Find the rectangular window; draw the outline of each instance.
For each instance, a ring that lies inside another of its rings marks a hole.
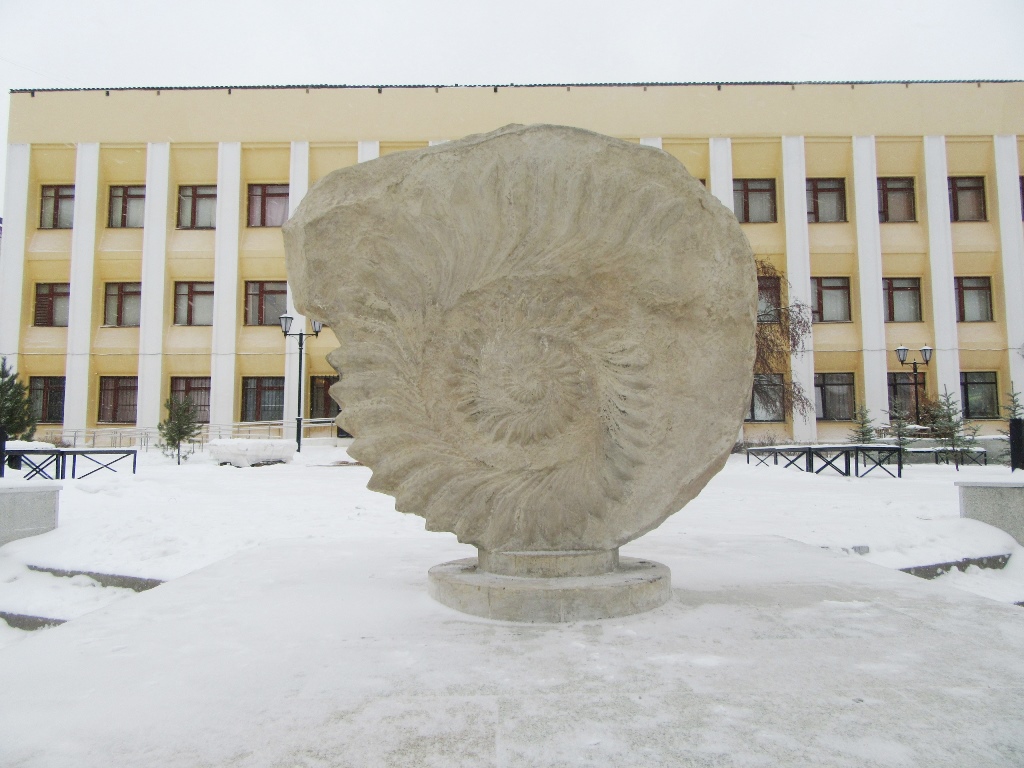
[[[267,421],[277,421],[283,419],[284,377],[242,377],[242,411],[241,418],[242,422]]]
[[[850,281],[848,277],[812,277],[812,321],[816,323],[821,322],[847,322],[851,321],[850,306]]]
[[[921,322],[920,278],[883,278],[883,291],[886,304],[885,322]]]
[[[734,179],[733,183],[734,193],[734,207],[736,216],[740,223],[771,223],[776,222],[776,206],[775,179]]]
[[[40,224],[40,229],[69,229],[73,227],[75,185],[43,185],[42,190]]]
[[[288,218],[289,184],[249,184],[248,189],[248,227],[281,227]]]
[[[33,377],[29,378],[29,391],[32,416],[37,423],[50,424],[59,424],[63,422],[65,384],[65,377],[61,376]]]
[[[846,210],[845,179],[840,178],[818,179],[806,179],[807,213],[809,223],[843,222],[847,221]]]
[[[757,319],[758,323],[780,323],[781,296],[781,278],[772,276],[758,276],[758,302]]]
[[[141,294],[141,283],[134,282],[132,283],[107,283],[105,287],[104,322],[105,326],[135,327],[140,325]]]
[[[896,178],[881,178],[877,179],[879,218],[879,222],[916,222],[916,215],[914,189],[914,179],[910,177],[898,177]]]
[[[197,409],[197,420],[201,423],[210,423],[210,399],[211,377],[171,377],[170,384],[170,395],[179,402],[188,396]]]
[[[245,311],[245,325],[278,325],[280,315],[286,314],[286,301],[287,283],[283,281],[246,281]]]
[[[821,420],[831,420],[848,421],[853,419],[855,398],[853,373],[823,373],[814,375],[816,419]]]
[[[961,372],[960,376],[961,388],[961,402],[964,419],[990,419],[999,418],[997,376],[995,372]]]
[[[909,415],[912,420],[915,416],[916,404],[924,402],[925,398],[926,373],[922,372],[917,373],[917,382],[912,372],[891,372],[887,375],[888,383],[888,399],[890,411],[901,410]]]
[[[70,286],[68,283],[36,283],[34,326],[63,327],[68,327]]]
[[[178,221],[177,228],[182,229],[211,229],[215,227],[217,191],[216,185],[192,185],[179,187],[178,202]]]
[[[336,376],[311,376],[310,381],[310,418],[314,419],[323,418],[335,418],[341,410],[338,405],[329,394],[329,387],[338,382],[340,377]]]
[[[212,282],[175,282],[174,325],[203,326],[212,326],[214,285]]]
[[[111,186],[110,191],[108,228],[142,228],[144,223],[145,185],[133,185],[131,186]]]
[[[955,222],[972,221],[986,221],[986,215],[984,177],[948,177],[949,200],[951,221]]]
[[[782,374],[755,374],[750,408],[745,420],[753,422],[780,422],[785,420],[784,407],[784,382]]]
[[[993,320],[991,294],[991,281],[989,277],[956,277],[955,286],[957,304],[958,322],[987,322]]]
[[[137,377],[119,376],[105,376],[100,378],[100,401],[98,421],[102,423],[136,423],[137,389]]]

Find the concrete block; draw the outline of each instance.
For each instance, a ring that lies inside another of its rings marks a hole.
[[[62,487],[62,483],[49,481],[26,481],[20,479],[14,480],[0,481],[0,546],[15,540],[44,533],[56,529],[58,522],[59,493]]]
[[[439,602],[461,612],[492,619],[523,622],[558,623],[619,617],[644,612],[664,604],[671,596],[671,577],[668,567],[656,562],[631,558],[620,558],[615,570],[594,576],[539,578],[494,574],[478,569],[476,557],[435,566],[429,570],[429,593]]]
[[[573,576],[594,576],[615,570],[619,563],[618,547],[610,550],[571,551],[507,552],[495,552],[479,549],[477,562],[479,569],[496,575],[517,576],[535,578],[547,578]]]
[[[1024,544],[1024,480],[1008,481],[959,481],[955,483],[959,490],[961,517],[978,520],[994,526],[1010,534],[1020,544]]]

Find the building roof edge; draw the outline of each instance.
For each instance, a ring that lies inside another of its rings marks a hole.
[[[557,83],[455,84],[367,84],[363,85],[345,84],[236,85],[192,86],[142,86],[63,88],[24,88],[10,89],[10,94],[21,93],[139,91],[246,90],[345,89],[386,89],[471,88],[475,89],[514,88],[537,88],[652,87],[723,86],[870,85],[886,84],[895,85],[948,84],[1011,84],[1024,82],[1020,79],[979,79],[929,80],[897,79],[893,80],[834,80],[812,81],[747,81],[633,82]]]

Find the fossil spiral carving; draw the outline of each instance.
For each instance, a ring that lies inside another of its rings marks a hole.
[[[369,488],[394,495],[397,509],[423,516],[429,529],[455,532],[460,540],[490,551],[609,550],[650,530],[694,497],[723,464],[749,404],[757,283],[751,251],[734,218],[674,159],[663,152],[581,130],[554,126],[511,127],[418,151],[399,153],[332,173],[314,186],[284,229],[289,278],[299,310],[330,325],[341,344],[327,359],[343,376],[330,392],[342,407],[341,423],[355,438],[348,452],[374,470]]]

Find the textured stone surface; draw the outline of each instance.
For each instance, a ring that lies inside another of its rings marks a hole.
[[[652,529],[694,497],[725,461],[750,400],[757,282],[751,250],[735,219],[676,160],[663,152],[573,128],[550,126],[511,127],[418,151],[398,153],[332,173],[313,186],[284,230],[289,279],[299,311],[332,326],[341,344],[328,358],[343,375],[331,393],[343,407],[342,424],[355,438],[349,452],[373,470],[370,488],[395,496],[397,509],[426,517],[428,529],[454,531],[460,539],[490,552],[610,550]]]
[[[959,488],[960,511],[961,517],[975,519],[1001,529],[1011,535],[1019,544],[1024,544],[1024,480],[1008,481],[960,481],[955,483]]]
[[[28,483],[20,479],[0,480],[0,546],[19,539],[41,534],[55,529],[58,523],[59,495],[63,485],[57,482],[37,480]]]
[[[478,567],[485,572],[500,575],[515,575],[533,578],[546,578],[568,576],[585,576],[602,574],[616,569],[619,564],[619,549],[610,550],[589,550],[572,552],[560,551],[518,552],[491,552],[482,549],[478,550]]]
[[[621,617],[647,611],[662,605],[672,597],[670,570],[659,562],[623,557],[614,571],[581,577],[526,578],[516,575],[502,575],[481,571],[475,557],[434,566],[429,572],[429,593],[439,602],[461,612],[492,619],[541,623],[559,623]]]

